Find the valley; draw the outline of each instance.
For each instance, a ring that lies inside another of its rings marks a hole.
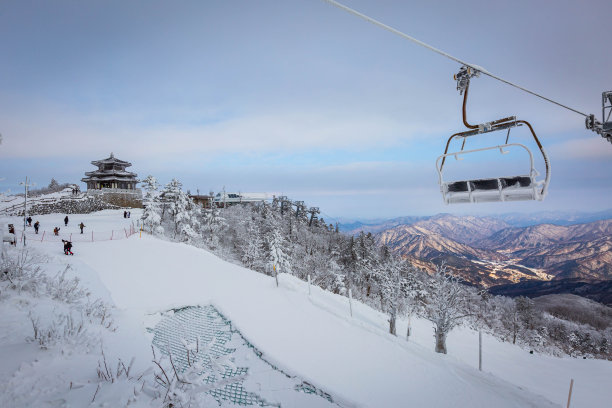
[[[543,281],[568,279],[591,280],[607,280],[612,278],[612,219],[600,220],[582,224],[568,225],[542,224],[519,227],[512,226],[501,218],[491,217],[461,216],[442,214],[407,225],[400,225],[375,233],[377,242],[388,247],[394,252],[409,260],[417,266],[432,273],[433,264],[444,262],[467,283],[485,288],[502,284],[509,284],[532,280]],[[376,226],[368,227],[376,231]]]

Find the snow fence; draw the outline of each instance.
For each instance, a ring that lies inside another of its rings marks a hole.
[[[206,384],[211,384],[236,377],[244,377],[237,381],[221,386],[208,392],[219,404],[241,406],[282,407],[286,406],[299,407],[340,407],[347,406],[312,384],[290,374],[264,358],[263,353],[243,337],[241,333],[232,326],[232,322],[224,317],[215,307],[210,305],[201,307],[188,307],[167,312],[162,315],[161,321],[153,328],[147,328],[154,335],[152,343],[163,355],[170,356],[180,371],[184,372],[189,367],[187,344],[197,344],[202,353],[196,354],[205,368],[204,374]],[[228,361],[230,358],[232,363],[222,365],[222,370],[213,366],[219,361]],[[192,364],[195,357],[191,354]]]
[[[93,231],[84,231],[84,233],[74,232],[62,232],[61,227],[58,234],[56,236],[53,231],[39,230],[38,234],[34,233],[33,228],[28,228],[25,232],[26,242],[34,241],[41,242],[56,242],[60,243],[63,240],[74,242],[95,242],[126,239],[138,232],[138,231],[133,224],[128,227],[120,229]],[[21,241],[23,241],[24,230],[16,231],[16,237]]]

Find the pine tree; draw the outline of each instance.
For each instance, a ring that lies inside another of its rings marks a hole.
[[[197,219],[197,209],[188,195],[182,191],[182,183],[174,179],[166,185],[162,193],[164,201],[167,205],[170,226],[172,226],[174,238],[179,237],[183,240],[188,240],[198,237],[199,222]]]
[[[150,175],[141,182],[145,191],[145,194],[143,198],[143,202],[144,210],[141,218],[145,227],[150,233],[154,233],[160,235],[165,231],[161,225],[162,219],[160,212],[159,196],[158,191],[159,185],[156,178]]]

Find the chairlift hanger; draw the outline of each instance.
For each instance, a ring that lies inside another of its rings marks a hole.
[[[542,200],[546,195],[550,179],[550,164],[547,156],[531,124],[523,120],[518,120],[514,115],[478,125],[469,124],[466,117],[466,108],[469,86],[471,78],[479,76],[479,72],[463,65],[460,70],[454,77],[457,82],[457,90],[464,95],[462,113],[463,123],[469,130],[453,134],[447,141],[444,154],[438,157],[436,164],[439,177],[439,185],[445,204],[507,201]],[[528,153],[530,167],[528,173],[517,175],[456,181],[445,181],[443,170],[447,158],[451,156],[458,160],[462,160],[464,155],[499,149],[500,154],[506,154],[518,147],[522,148]],[[509,143],[510,133],[512,129],[523,125],[527,126],[542,156],[546,171],[544,180],[536,180],[539,173],[534,166],[533,155],[527,146],[517,143]],[[465,150],[466,138],[506,130],[505,143],[483,148],[470,150]],[[461,149],[457,151],[449,153],[449,146],[454,139],[462,140]]]

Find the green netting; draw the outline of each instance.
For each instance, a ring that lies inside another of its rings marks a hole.
[[[222,365],[223,369],[216,373],[212,369],[213,361],[223,356],[234,355],[237,347],[254,356],[260,371],[264,367],[264,372],[271,372],[280,377],[274,381],[275,385],[284,384],[286,392],[297,392],[319,397],[336,406],[332,396],[313,385],[289,374],[280,368],[264,359],[262,353],[233,328],[231,322],[212,306],[190,307],[174,310],[172,314],[165,316],[151,331],[154,335],[152,344],[164,354],[171,354],[176,368],[182,372],[188,368],[186,343],[195,343],[198,338],[199,348],[210,347],[208,351],[197,355],[205,368],[204,373],[206,383],[213,384],[218,381],[253,374],[247,365],[253,366],[255,362],[248,363],[248,356],[233,368],[229,365]],[[239,379],[235,381],[208,392],[219,403],[229,403],[240,406],[282,407],[280,403],[274,403],[252,391],[247,390],[245,381]],[[283,399],[281,395],[272,395],[272,399]],[[316,406],[323,406],[319,402]]]
[[[193,307],[176,310],[173,316],[169,316],[162,319],[153,330],[154,335],[153,345],[166,355],[171,354],[177,369],[182,372],[187,369],[188,363],[185,342],[190,343],[198,342],[200,347],[210,346],[208,353],[199,354],[203,360],[203,365],[207,368],[206,373],[212,373],[212,360],[232,353],[237,349],[225,346],[231,341],[233,333],[229,323],[213,306]],[[279,404],[269,403],[254,393],[246,391],[242,385],[242,381],[238,381],[208,392],[219,402],[228,401],[234,404],[242,406],[254,405],[264,407],[280,407]],[[221,374],[221,379],[225,379],[245,375],[248,371],[247,367],[238,367],[233,369],[228,365],[224,365],[224,370]],[[213,373],[206,376],[206,383],[214,383],[220,379]]]

